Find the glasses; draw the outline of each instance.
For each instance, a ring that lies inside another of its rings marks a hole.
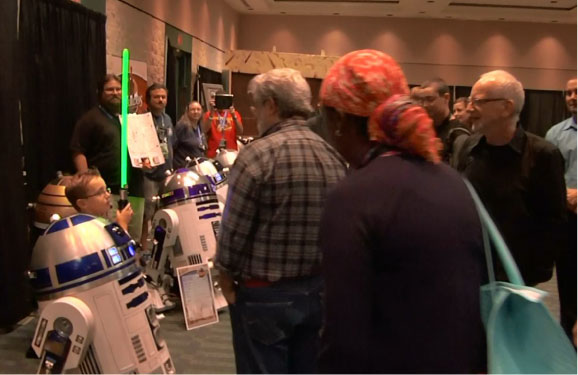
[[[469,103],[470,103],[475,107],[479,107],[484,104],[489,102],[502,101],[509,101],[509,99],[503,98],[471,98],[471,97],[467,99],[469,99]]]
[[[96,196],[100,196],[106,194],[111,194],[111,190],[112,189],[103,187],[104,188],[100,188],[96,193],[90,195],[86,195],[85,198],[85,199],[90,198]]]
[[[441,97],[439,96],[424,96],[422,97],[415,97],[414,99],[417,104],[430,104],[434,102],[439,98]]]

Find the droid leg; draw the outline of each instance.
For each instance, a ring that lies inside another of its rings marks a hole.
[[[92,340],[94,331],[94,319],[90,308],[82,301],[74,297],[63,297],[48,305],[42,312],[36,330],[32,347],[41,360],[38,373],[61,373],[67,370],[76,368],[81,363]]]

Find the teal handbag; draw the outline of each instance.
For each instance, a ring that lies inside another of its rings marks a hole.
[[[474,201],[481,220],[489,283],[481,287],[481,312],[486,331],[488,363],[488,373],[537,373],[548,374],[552,373],[565,374],[577,374],[577,359],[576,352],[560,325],[556,322],[542,300],[546,293],[538,289],[525,286],[520,273],[502,237],[471,184],[465,181]],[[499,282],[495,281],[490,244],[491,239],[510,282]]]

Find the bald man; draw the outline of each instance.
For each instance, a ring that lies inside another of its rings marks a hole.
[[[564,248],[566,228],[566,192],[564,180],[564,161],[560,152],[556,147],[542,138],[524,131],[518,122],[524,102],[524,91],[522,85],[512,74],[499,70],[483,74],[473,87],[467,110],[477,133],[467,139],[460,153],[458,168],[472,183],[504,238],[528,286],[549,280],[552,276],[555,257]],[[496,269],[496,280],[508,280],[499,263]]]
[[[565,165],[565,177],[567,196],[568,222],[568,246],[561,252],[556,264],[556,268],[560,305],[560,314],[561,324],[568,336],[572,338],[572,327],[577,317],[577,302],[576,298],[577,290],[577,269],[576,265],[577,257],[577,169],[577,78],[572,78],[566,83],[565,94],[566,105],[572,116],[567,119],[553,126],[546,134],[546,140],[557,146],[564,157]]]

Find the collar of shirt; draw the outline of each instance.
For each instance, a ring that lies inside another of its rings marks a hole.
[[[567,130],[572,129],[577,130],[577,120],[576,116],[572,116],[572,117],[568,119],[567,123],[564,127],[563,130]]]
[[[292,117],[287,119],[283,119],[279,122],[273,125],[262,134],[261,137],[262,138],[266,136],[274,133],[280,130],[285,127],[295,125],[295,120],[299,120],[303,121],[303,126],[305,121],[302,117],[298,116],[294,116]]]
[[[519,124],[518,125],[511,141],[507,145],[518,154],[522,154],[526,139],[526,135],[525,132]],[[479,147],[477,146],[487,145],[486,137],[480,134],[477,134],[477,136],[472,144],[468,148],[468,154],[475,148]]]

